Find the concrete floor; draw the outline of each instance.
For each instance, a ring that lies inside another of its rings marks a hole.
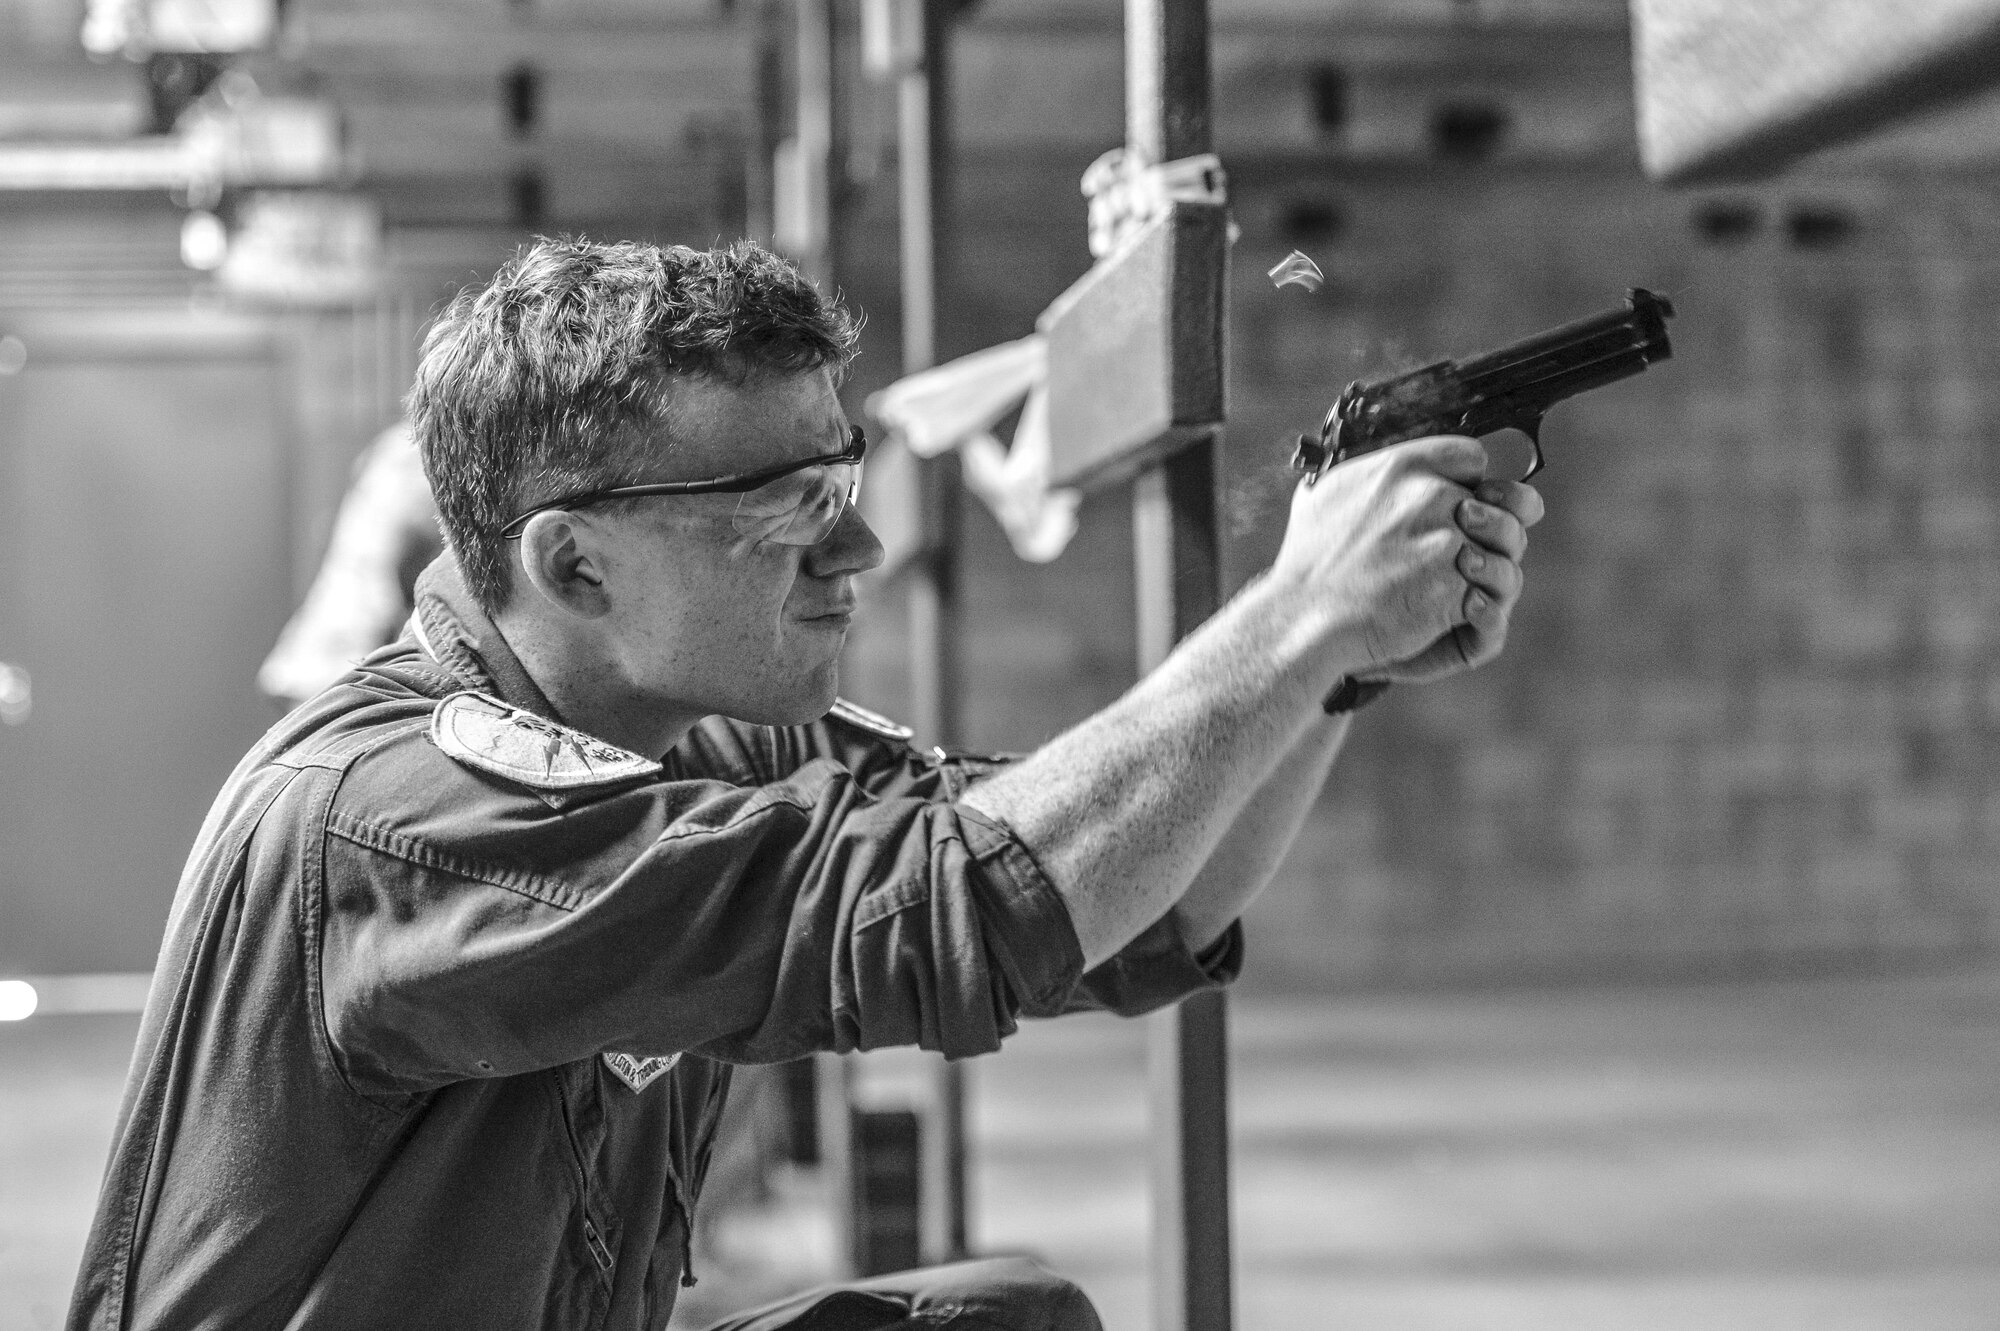
[[[1620,1330],[1993,1331],[2000,1326],[2000,969],[1948,975],[1239,1003],[1236,1014],[1238,1308],[1245,1331],[1327,1326],[1352,1331]],[[1110,1331],[1145,1328],[1143,1030],[1117,1021],[1082,1018],[1034,1026],[974,1071],[975,1243],[987,1250],[1034,1251],[1097,1298]],[[135,1022],[127,1017],[49,1017],[0,1028],[0,1331],[56,1327],[86,1222]],[[825,1254],[819,1226],[798,1203],[723,1218],[696,1305],[723,1306],[733,1290],[772,1281],[759,1262],[802,1278]]]
[[[1236,1224],[1241,1325],[1252,1330],[1328,1326],[1351,1329],[1654,1328],[1944,1331],[2000,1328],[2000,972],[1949,977],[1373,998],[1242,1007],[1235,1028]],[[1091,1290],[1113,1331],[1144,1328],[1144,1156],[1140,1034],[1116,1022],[1035,1028],[978,1076],[981,1243],[1035,1248]]]

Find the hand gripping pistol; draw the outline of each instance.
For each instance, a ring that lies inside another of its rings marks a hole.
[[[1544,414],[1558,402],[1636,374],[1672,354],[1665,321],[1675,313],[1669,300],[1641,288],[1628,289],[1623,307],[1577,320],[1463,361],[1446,360],[1371,383],[1351,382],[1326,413],[1317,437],[1301,434],[1291,464],[1314,484],[1332,465],[1407,440],[1438,434],[1488,435],[1511,428],[1526,436],[1533,453],[1522,480],[1543,469],[1539,430]],[[1388,685],[1381,681],[1359,681],[1346,677],[1325,702],[1328,713],[1350,711],[1375,697]]]

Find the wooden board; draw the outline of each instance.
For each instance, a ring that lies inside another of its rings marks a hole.
[[[1187,444],[1215,432],[1225,416],[1224,318],[1227,283],[1227,218],[1223,207],[1181,203],[1153,222],[1124,250],[1098,264],[1049,307],[1037,322],[1048,341],[1052,485],[1093,489],[1122,481]]]
[[[1642,162],[1653,179],[1676,184],[1767,176],[1809,153],[1960,99],[2000,82],[2000,0],[1913,0],[1909,3],[1847,0],[1632,0],[1638,127]]]

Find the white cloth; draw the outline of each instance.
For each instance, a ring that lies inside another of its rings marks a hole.
[[[356,462],[355,477],[340,505],[326,553],[310,589],[258,672],[258,685],[268,695],[293,702],[302,701],[336,679],[362,657],[394,638],[410,609],[400,571],[410,563],[425,562],[440,547],[436,509],[407,421],[400,421],[381,433]]]
[[[1105,259],[1177,201],[1224,206],[1227,202],[1226,175],[1217,154],[1204,154],[1152,165],[1121,147],[1102,154],[1085,170],[1080,188],[1089,201],[1089,249],[1094,258]]]
[[[867,410],[915,455],[928,458],[958,448],[964,484],[992,510],[1019,556],[1034,563],[1056,559],[1076,531],[1080,492],[1049,487],[1052,456],[1048,426],[1046,341],[1036,335],[986,349],[901,379],[868,398]],[[1009,447],[993,433],[994,426],[1026,398]]]

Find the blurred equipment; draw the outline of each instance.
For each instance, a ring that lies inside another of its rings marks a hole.
[[[26,981],[8,980],[0,982],[0,1021],[20,1021],[32,1016],[39,1006],[39,995],[34,985]]]
[[[382,222],[379,204],[365,195],[330,191],[266,191],[252,193],[237,207],[238,227],[217,267],[221,286],[234,294],[311,305],[344,304],[368,298],[380,284],[382,262]]]
[[[168,190],[186,205],[210,210],[233,188],[320,186],[347,176],[352,168],[337,107],[323,98],[265,93],[251,76],[203,56],[200,71],[172,80],[172,96],[160,92],[161,70],[190,70],[196,57],[159,56],[148,62],[153,132],[121,137],[25,140],[0,143],[0,190]]]
[[[1871,0],[1631,0],[1640,154],[1648,174],[1663,182],[1681,184],[1770,174],[1809,153],[2000,85],[2000,0],[1929,0],[1915,4],[1887,4]]]
[[[83,47],[95,55],[125,55],[136,59],[155,52],[188,53],[238,53],[267,47],[277,33],[279,0],[87,0],[81,33]]]

